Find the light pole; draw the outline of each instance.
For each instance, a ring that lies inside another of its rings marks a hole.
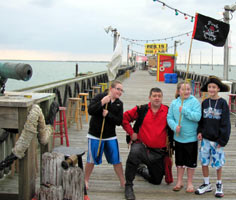
[[[224,47],[224,65],[223,78],[224,80],[228,80],[229,63],[229,52],[228,41],[228,37],[227,37]],[[224,13],[223,14],[224,18],[224,22],[229,24],[229,20],[230,20],[229,16],[229,12],[233,12],[232,13],[236,10],[236,4],[234,4],[230,6],[229,5],[225,5],[224,9],[225,9]]]
[[[127,45],[127,68],[129,65],[129,51],[130,45]]]
[[[119,35],[119,32],[118,34],[117,29],[112,27],[113,26],[109,26],[106,28],[104,28],[105,32],[108,34],[110,30],[113,34],[113,52],[115,50]]]
[[[174,41],[174,71],[176,71],[176,62],[177,58],[176,54],[177,48],[177,44],[181,42],[181,40],[177,40],[179,41]]]

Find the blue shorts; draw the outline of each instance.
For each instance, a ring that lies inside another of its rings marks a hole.
[[[102,163],[102,156],[104,151],[107,162],[114,165],[114,164],[118,164],[120,163],[120,159],[119,148],[117,139],[107,140],[102,140],[101,143],[99,156],[97,158],[97,153],[99,144],[99,140],[98,139],[94,139],[88,138],[88,143],[87,162],[89,163],[93,163],[96,165],[98,165]]]
[[[201,143],[201,147],[199,153],[199,159],[201,162],[203,166],[208,166],[210,163],[211,160],[211,166],[217,168],[215,169],[220,169],[225,163],[225,155],[223,149],[224,149],[223,147],[217,148],[218,143],[210,141],[206,139],[203,139]]]

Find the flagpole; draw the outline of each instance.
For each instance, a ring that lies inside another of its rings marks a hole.
[[[188,58],[188,61],[186,73],[184,84],[184,92],[181,97],[181,108],[183,106],[184,96],[184,95],[186,88],[187,77],[189,72],[189,69],[190,59],[192,46],[193,38],[191,38],[190,46]],[[180,112],[179,123],[178,121],[178,125],[179,127],[181,122],[182,116]],[[177,133],[177,137],[179,134],[180,133]]]

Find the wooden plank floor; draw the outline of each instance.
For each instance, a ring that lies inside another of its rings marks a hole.
[[[157,82],[155,76],[150,76],[147,71],[137,71],[131,74],[130,78],[123,80],[123,87],[125,91],[121,98],[124,103],[124,110],[132,109],[136,105],[147,103],[150,88],[155,87],[159,87],[163,90],[164,96],[163,104],[169,105],[174,98],[176,88],[176,84],[166,84],[162,82]],[[90,179],[88,194],[91,200],[106,200],[111,199],[116,200],[124,199],[124,189],[120,188],[118,179],[115,174],[112,165],[108,164],[103,156],[103,164],[95,167]],[[173,166],[174,183],[167,185],[164,180],[160,186],[153,185],[144,180],[142,177],[136,176],[134,183],[134,189],[137,200],[151,200],[158,199],[162,200],[167,199],[215,199],[213,192],[200,196],[193,194],[188,194],[183,190],[177,193],[171,191],[176,181],[176,168]],[[226,164],[223,170],[223,177],[224,191],[225,195],[224,199],[236,199],[236,172],[235,168],[236,164],[236,146],[235,123],[236,119],[232,114],[231,118],[232,122],[232,131],[230,141],[225,149],[226,155]],[[70,129],[70,141],[72,146],[80,147],[86,150],[87,148],[87,140],[86,136],[88,128],[88,124],[84,123],[82,131],[76,131],[75,127]],[[119,142],[121,155],[124,169],[127,157],[129,151],[125,139],[125,132],[121,127],[117,127],[117,134]],[[196,188],[201,185],[203,180],[201,171],[200,163],[196,170],[194,178],[194,185]],[[214,185],[216,181],[215,170],[210,167],[211,181]],[[86,156],[83,157],[84,163],[86,162]],[[184,180],[186,184],[186,174]]]
[[[125,91],[121,98],[124,103],[124,110],[130,109],[136,105],[147,103],[150,88],[155,87],[159,87],[163,90],[164,96],[163,104],[169,105],[174,98],[176,88],[176,84],[166,84],[162,82],[157,82],[155,76],[150,76],[147,71],[136,71],[128,78],[123,80],[123,87]],[[103,156],[103,163],[100,165],[95,167],[90,179],[88,194],[91,200],[119,200],[124,199],[124,189],[120,188],[118,179],[115,174],[112,165],[108,164]],[[153,185],[144,180],[142,177],[136,176],[134,183],[134,189],[137,200],[154,200],[191,199],[199,199],[204,200],[215,199],[214,192],[211,192],[200,196],[185,193],[185,189],[177,193],[172,191],[172,188],[176,181],[176,168],[173,166],[174,183],[167,185],[163,179],[162,185]],[[229,143],[225,149],[226,157],[226,164],[223,169],[223,177],[224,191],[225,195],[224,199],[236,199],[236,137],[235,132],[236,130],[235,125],[236,117],[231,114],[232,128],[231,135]],[[85,122],[85,118],[83,118],[83,129],[77,132],[75,124],[69,130],[69,134],[70,146],[79,147],[87,151],[87,140],[86,136],[88,129],[88,123]],[[117,133],[124,170],[125,168],[126,159],[129,151],[125,139],[125,132],[121,127],[117,127]],[[17,183],[16,178],[5,178],[4,180],[0,180],[0,191],[14,192],[17,190],[17,186],[12,186]],[[196,188],[201,185],[203,180],[201,170],[200,163],[199,163],[194,176],[194,185]],[[210,173],[211,181],[214,186],[216,180],[215,169],[210,167]],[[85,166],[86,158],[86,154],[83,158]],[[184,179],[185,187],[186,185],[186,176],[185,174]],[[59,146],[59,138],[55,143]],[[10,181],[12,187],[8,187]]]

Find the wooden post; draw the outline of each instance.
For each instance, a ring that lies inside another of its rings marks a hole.
[[[50,137],[49,141],[47,145],[42,145],[41,143],[40,148],[40,169],[39,167],[40,171],[40,185],[42,182],[42,155],[46,152],[51,152],[52,150],[52,138],[54,137]],[[40,106],[44,115],[44,116],[48,116],[49,112],[49,108],[50,106],[53,101],[53,99],[49,99],[51,100],[45,101],[40,103]]]
[[[3,142],[1,143],[0,144],[0,159],[1,161],[5,158],[4,153],[4,142]],[[0,173],[0,180],[4,175],[4,170],[1,170]],[[1,136],[1,132],[0,134]]]
[[[36,134],[34,138],[33,138],[24,158],[20,159],[19,162],[19,196],[18,200],[31,200],[33,197],[35,193],[35,180],[36,176],[34,168],[35,168],[35,152],[36,138]],[[28,110],[30,109],[26,108],[18,108],[19,110],[19,132],[21,133],[24,127],[25,122],[27,118]]]
[[[76,68],[75,77],[79,76],[78,75],[78,63],[76,63]]]

